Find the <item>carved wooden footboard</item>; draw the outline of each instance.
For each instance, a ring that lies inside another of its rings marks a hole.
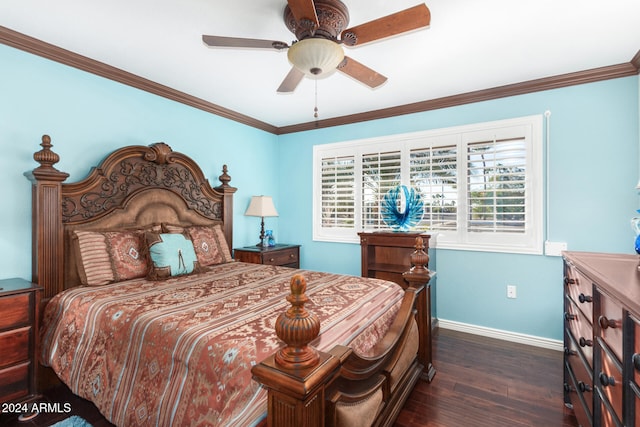
[[[429,287],[428,257],[424,250],[422,238],[417,237],[415,251],[411,257],[412,269],[404,275],[409,285],[406,291],[396,318],[385,336],[373,350],[371,356],[360,356],[349,347],[337,346],[327,353],[319,352],[308,344],[318,335],[320,326],[316,316],[304,309],[306,284],[303,276],[297,275],[291,280],[291,294],[287,300],[293,305],[277,319],[275,330],[278,336],[286,343],[285,347],[252,369],[253,377],[269,389],[267,422],[269,426],[287,427],[306,426],[346,426],[350,427],[369,426],[387,426],[393,423],[416,382],[420,378],[430,381],[435,373],[431,360],[431,330],[426,316]]]

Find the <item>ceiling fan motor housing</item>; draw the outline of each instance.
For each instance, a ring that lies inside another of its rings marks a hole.
[[[303,40],[307,38],[325,38],[330,40],[337,41],[340,34],[347,26],[349,22],[349,14],[346,5],[339,0],[316,0],[314,2],[319,25],[316,29],[315,22],[308,20],[297,21],[288,5],[284,8],[284,20],[286,25],[292,33],[296,36],[297,40]]]

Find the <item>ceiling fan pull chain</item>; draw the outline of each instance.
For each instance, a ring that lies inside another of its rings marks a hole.
[[[314,118],[317,119],[318,117],[317,97],[317,90],[318,80],[316,79],[314,79],[315,83],[315,99],[314,114]]]

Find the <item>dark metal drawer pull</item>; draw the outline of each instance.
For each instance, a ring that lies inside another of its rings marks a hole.
[[[578,298],[580,303],[584,303],[587,302],[591,303],[592,301],[592,296],[586,295],[585,295],[582,293],[581,293]]]
[[[634,353],[632,357],[633,367],[634,365],[635,370],[640,371],[640,353]]]
[[[578,384],[578,389],[582,392],[592,391],[592,386],[589,385],[581,381],[579,381]]]
[[[608,318],[604,316],[600,316],[598,320],[599,323],[602,329],[613,328],[617,328],[619,324],[619,322],[615,320],[609,319]]]
[[[589,346],[589,347],[593,346],[593,341],[591,340],[586,339],[583,337],[582,336],[579,340],[579,345],[582,347]]]
[[[615,378],[611,376],[608,376],[605,372],[601,372],[599,376],[599,378],[600,382],[603,387],[610,386],[614,386],[616,383]]]

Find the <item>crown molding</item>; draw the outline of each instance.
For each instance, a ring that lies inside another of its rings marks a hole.
[[[240,123],[272,133],[276,133],[278,128],[272,125],[174,89],[95,60],[12,30],[0,25],[0,43],[72,67],[163,97]]]
[[[278,127],[176,90],[109,65],[75,53],[4,27],[0,25],[0,43],[112,80],[119,82],[180,103],[277,135],[292,133],[368,121],[473,103],[506,97],[629,76],[640,74],[640,51],[627,63],[603,67],[523,82],[482,90],[361,113],[287,126]]]
[[[375,110],[357,114],[282,127],[278,127],[277,134],[284,134],[343,125],[439,109],[524,94],[611,79],[630,76],[639,74],[640,64],[640,50],[631,62],[534,80],[456,95],[383,109]]]

